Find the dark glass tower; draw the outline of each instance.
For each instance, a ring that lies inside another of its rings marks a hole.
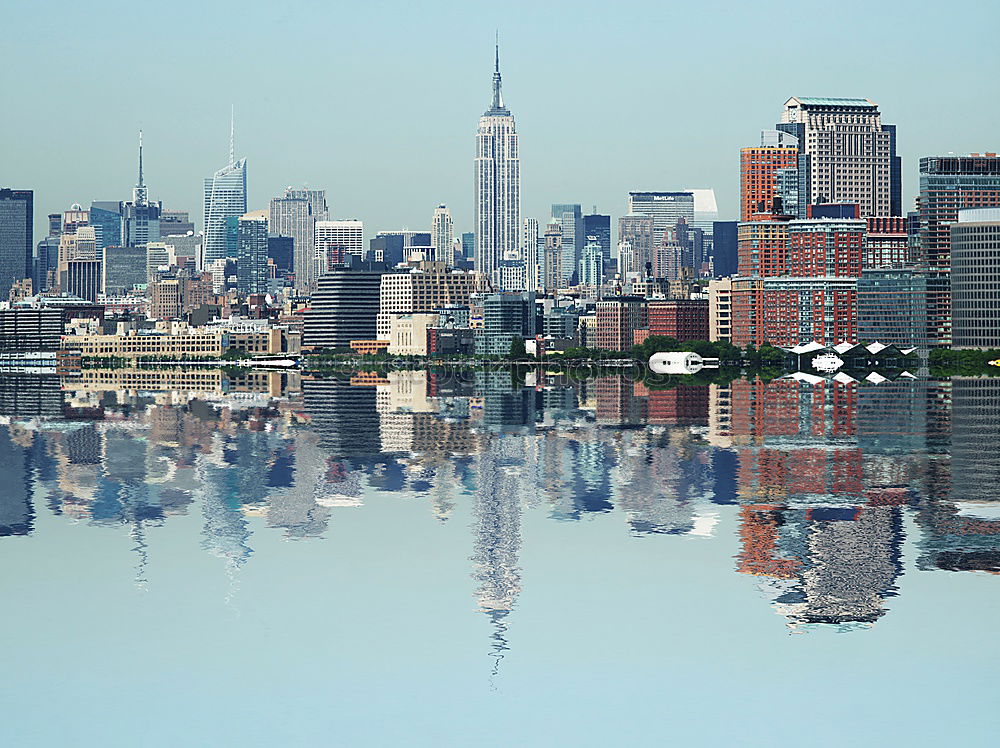
[[[6,300],[12,285],[21,280],[32,276],[33,262],[33,192],[29,190],[0,189],[0,300]]]

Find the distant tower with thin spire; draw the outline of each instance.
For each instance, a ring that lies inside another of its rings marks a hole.
[[[505,274],[500,271],[505,262],[519,261],[520,219],[521,208],[518,139],[513,116],[503,102],[499,64],[499,48],[498,40],[495,49],[495,65],[492,84],[493,91],[492,104],[479,120],[475,166],[475,268],[489,278],[495,289],[503,289]]]
[[[229,149],[229,163],[211,177],[204,180],[204,262],[206,266],[215,261],[231,257],[235,258],[237,253],[235,228],[237,219],[247,212],[247,178],[246,159],[235,159],[234,114],[231,111],[231,127]]]
[[[118,204],[121,223],[121,242],[123,246],[142,247],[151,242],[160,241],[160,218],[162,203],[149,201],[147,188],[144,181],[143,162],[143,147],[142,132],[140,129],[138,140],[138,175],[131,201]]]

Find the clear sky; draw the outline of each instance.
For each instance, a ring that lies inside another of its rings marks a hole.
[[[135,179],[135,133],[143,128],[150,197],[201,219],[202,180],[227,161],[230,104],[237,108],[237,154],[248,159],[250,208],[260,208],[286,185],[326,188],[334,217],[364,219],[369,237],[376,229],[428,228],[435,204],[448,203],[459,231],[471,230],[474,144],[477,119],[489,103],[494,29],[499,27],[505,100],[515,115],[521,139],[523,215],[546,218],[550,202],[577,202],[617,216],[624,212],[628,189],[716,188],[722,217],[737,216],[739,147],[757,143],[760,130],[776,123],[788,96],[866,96],[879,104],[885,122],[898,124],[906,206],[915,194],[918,157],[932,153],[1000,150],[997,27],[1000,5],[966,0],[810,3],[633,0],[629,3],[567,2],[224,2],[179,0],[163,3],[30,1],[4,3],[0,185],[36,190],[36,231],[43,231],[45,214],[94,200],[127,199]]]

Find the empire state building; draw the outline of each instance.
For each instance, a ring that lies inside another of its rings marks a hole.
[[[492,105],[479,120],[475,166],[475,268],[489,279],[495,289],[504,290],[501,268],[506,262],[519,261],[520,189],[518,142],[514,120],[509,109],[503,104],[499,66],[499,53],[497,46],[495,70],[493,76],[493,96]]]

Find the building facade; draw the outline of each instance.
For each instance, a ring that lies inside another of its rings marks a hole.
[[[205,231],[203,253],[205,266],[214,261],[234,256],[235,252],[235,244],[229,240],[229,227],[227,221],[234,222],[247,212],[247,168],[246,159],[235,160],[231,158],[230,163],[204,181],[204,219]]]
[[[342,266],[333,268],[317,280],[317,286],[304,317],[302,347],[310,349],[348,349],[352,340],[364,340],[385,339],[376,337],[376,320],[379,310],[379,296],[382,274],[381,270],[354,270]]]
[[[295,272],[295,289],[301,293],[306,293],[312,288],[316,278],[315,257],[315,222],[328,220],[329,214],[325,190],[296,189],[289,187],[280,195],[271,199],[269,215],[271,234],[293,238],[293,260],[290,268]]]
[[[951,229],[952,348],[1000,349],[1000,208],[960,209],[958,219]]]
[[[349,261],[350,256],[361,259],[364,255],[363,222],[359,220],[331,220],[315,221],[315,255],[317,272],[321,275],[334,266]]]
[[[491,280],[495,288],[501,288],[500,267],[504,259],[518,259],[521,222],[520,170],[517,133],[513,116],[503,102],[499,66],[498,50],[493,78],[493,98],[491,106],[480,119],[476,141],[474,218],[475,222],[475,269]]]
[[[434,247],[433,256],[428,259],[445,262],[450,266],[454,263],[453,251],[454,225],[450,212],[445,204],[436,206],[432,217],[431,232],[432,246]]]
[[[0,299],[6,299],[13,284],[23,279],[32,277],[33,223],[33,192],[29,190],[0,189]]]
[[[252,294],[266,293],[268,282],[268,219],[262,215],[247,214],[238,219],[237,232],[238,255],[237,260],[237,287],[240,294],[244,296]]]

